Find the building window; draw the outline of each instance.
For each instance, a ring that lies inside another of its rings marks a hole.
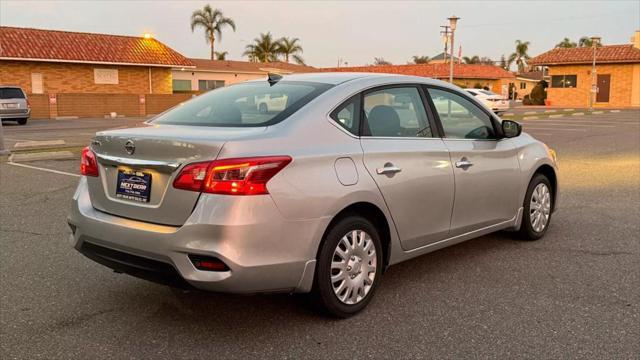
[[[199,80],[198,83],[198,90],[201,91],[207,91],[226,86],[225,85],[225,81],[219,80]]]
[[[554,88],[575,88],[577,85],[577,75],[554,75],[552,76],[551,77],[551,87]]]
[[[118,69],[108,69],[94,68],[94,84],[113,84],[117,85],[119,83],[118,74]]]
[[[526,82],[520,82],[520,89],[526,89],[526,84],[527,86]]]
[[[179,80],[173,79],[172,82],[172,88],[174,92],[179,91],[191,91],[191,80]]]
[[[31,73],[31,93],[34,94],[42,94],[43,92],[43,81],[42,74],[40,73]]]

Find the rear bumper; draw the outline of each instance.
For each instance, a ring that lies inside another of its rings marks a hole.
[[[4,109],[0,110],[0,119],[3,120],[16,119],[29,118],[30,116],[31,109],[29,108],[27,109]]]
[[[203,194],[192,214],[183,226],[177,227],[152,224],[111,215],[94,209],[90,201],[86,180],[82,178],[73,199],[71,212],[67,220],[74,230],[70,240],[76,249],[90,258],[115,270],[150,280],[177,286],[191,286],[203,290],[239,293],[270,292],[308,292],[311,288],[315,266],[315,258],[320,239],[316,235],[321,234],[330,219],[319,219],[292,221],[284,219],[269,196],[235,197]],[[214,272],[197,270],[189,259],[188,254],[218,257],[229,267],[229,271]]]

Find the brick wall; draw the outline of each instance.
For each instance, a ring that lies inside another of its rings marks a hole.
[[[28,94],[32,94],[32,73],[42,73],[43,93],[99,93],[122,94],[150,94],[149,73],[151,71],[151,92],[155,94],[172,94],[172,77],[170,68],[135,66],[117,66],[85,64],[74,64],[24,61],[14,61],[0,60],[0,83],[21,86]],[[118,71],[118,84],[95,84],[94,71],[96,69],[114,69]]]
[[[141,115],[138,107],[139,101],[138,95],[132,94],[112,94],[108,95],[100,94],[68,94],[64,93],[57,95],[57,110],[58,116],[100,117],[104,117],[112,112],[129,117],[136,117]]]
[[[153,94],[145,96],[146,100],[146,115],[155,115],[160,113],[184,101],[191,99],[194,96],[191,94],[174,94],[170,95],[162,94]]]
[[[574,88],[554,88],[550,86],[547,90],[547,98],[553,106],[588,107],[589,105],[590,90],[592,82],[591,65],[565,65],[561,66],[549,66],[549,75],[577,75],[577,86]],[[640,82],[640,79],[635,79],[633,75],[634,64],[605,64],[601,65],[597,65],[597,74],[604,75],[608,74],[611,75],[610,86],[610,95],[609,102],[603,103],[595,103],[595,107],[625,107],[633,105],[632,98],[632,89],[636,82]]]
[[[30,103],[31,109],[31,118],[40,119],[49,118],[49,101],[47,95],[39,94],[41,95],[29,95],[28,98]]]

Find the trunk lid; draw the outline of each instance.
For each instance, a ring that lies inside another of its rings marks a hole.
[[[100,173],[99,177],[87,177],[92,205],[98,210],[118,216],[154,223],[178,226],[183,224],[190,215],[199,197],[199,192],[176,189],[171,185],[185,164],[201,161],[215,160],[225,142],[262,134],[267,127],[237,128],[144,124],[139,127],[106,131],[97,133],[91,144],[91,149],[95,152]],[[143,182],[144,192],[131,197],[125,188],[136,182]]]

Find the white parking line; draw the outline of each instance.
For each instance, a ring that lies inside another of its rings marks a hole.
[[[555,126],[576,127],[593,127],[606,128],[610,128],[617,127],[614,125],[605,125],[585,124],[578,124],[570,123],[572,124],[566,123],[556,123],[546,122],[542,124],[539,125],[548,126]],[[525,127],[528,124],[524,124]]]
[[[539,127],[533,128],[529,127],[525,127],[524,129],[523,127],[523,131],[536,130],[544,130],[563,131],[574,131],[585,132],[588,130],[584,129],[576,129],[556,128],[549,128]]]
[[[34,166],[17,163],[11,162],[7,162],[7,164],[15,166],[27,168],[37,170],[49,172],[57,174],[70,176],[77,177],[81,177],[82,175],[75,174],[67,172],[56,170],[44,168],[36,167]]]

